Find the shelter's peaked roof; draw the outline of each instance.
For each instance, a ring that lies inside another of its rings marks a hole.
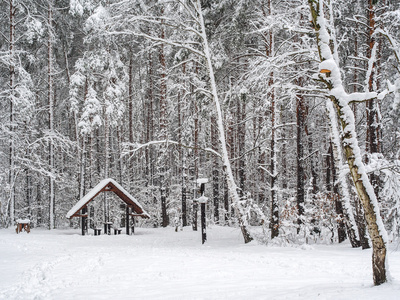
[[[124,189],[121,185],[111,178],[109,178],[101,181],[81,199],[73,206],[66,216],[68,219],[73,217],[77,214],[79,214],[80,210],[84,207],[100,193],[104,191],[111,191],[118,195],[125,203],[133,207],[134,212],[144,217],[149,218],[150,217],[137,200]]]

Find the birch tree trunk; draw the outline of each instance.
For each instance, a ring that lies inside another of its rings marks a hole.
[[[316,34],[316,38],[320,59],[320,69],[325,71],[319,75],[319,79],[324,83],[329,92],[328,97],[332,103],[341,126],[342,130],[342,135],[341,142],[349,167],[351,176],[364,210],[365,217],[367,222],[367,227],[373,246],[372,262],[373,280],[375,285],[379,285],[387,281],[387,277],[388,267],[386,263],[386,254],[387,234],[382,221],[378,204],[374,190],[369,180],[363,163],[355,129],[354,115],[349,105],[350,101],[364,100],[376,97],[376,93],[352,94],[348,94],[345,92],[341,77],[338,61],[335,57],[336,53],[330,48],[333,43],[327,27],[327,22],[324,15],[324,0],[308,0],[311,14],[312,25]]]
[[[343,159],[343,154],[342,149],[340,143],[340,134],[339,134],[337,118],[335,113],[334,108],[331,102],[327,102],[327,109],[330,120],[331,135],[332,145],[332,154],[334,158],[334,166],[331,167],[338,169],[338,180],[341,192],[341,198],[343,205],[344,221],[346,225],[347,232],[351,245],[355,248],[360,246],[360,240],[358,230],[350,200],[349,186],[348,185],[345,174],[341,174],[347,169],[348,171],[347,165],[344,164]]]
[[[201,1],[197,0],[196,4],[196,9],[199,17],[199,21],[201,29],[201,35],[205,58],[208,69],[211,87],[212,97],[216,108],[218,129],[222,153],[222,158],[227,179],[228,189],[230,195],[232,199],[232,205],[239,223],[244,238],[245,244],[253,240],[247,228],[247,223],[245,214],[241,205],[237,186],[234,180],[230,161],[229,160],[225,136],[223,121],[222,111],[220,106],[214,73],[212,60],[211,59],[211,53],[209,47],[201,5]]]

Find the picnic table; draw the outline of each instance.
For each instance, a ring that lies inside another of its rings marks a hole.
[[[17,225],[16,229],[16,233],[22,232],[23,230],[27,232],[28,234],[30,231],[30,220],[28,219],[20,219],[16,220]]]

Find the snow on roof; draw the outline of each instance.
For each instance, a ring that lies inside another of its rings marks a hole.
[[[208,199],[208,197],[204,196],[199,197],[197,200],[199,203],[207,203]]]
[[[16,222],[22,224],[29,224],[30,222],[30,220],[28,219],[17,219]]]
[[[74,216],[80,210],[90,201],[100,193],[106,187],[111,183],[114,187],[118,189],[127,199],[129,201],[134,205],[142,211],[137,211],[137,213],[149,218],[149,214],[147,213],[136,199],[121,186],[121,185],[111,178],[109,178],[101,181],[81,199],[70,209],[66,216],[68,219]],[[126,202],[121,196],[117,194],[124,202]]]

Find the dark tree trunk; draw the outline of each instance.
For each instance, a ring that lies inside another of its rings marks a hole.
[[[304,165],[303,159],[304,155],[303,140],[304,120],[304,100],[302,96],[298,96],[296,109],[297,127],[296,143],[297,151],[296,163],[297,165],[297,174],[296,172],[297,179],[297,183],[296,187],[297,193],[296,198],[297,202],[298,216],[297,224],[298,223],[297,233],[301,232],[300,231],[300,227],[303,223],[302,219],[304,214],[304,199],[305,195],[304,186],[305,173],[303,163]]]
[[[53,0],[48,2],[48,41],[47,45],[48,71],[48,94],[49,116],[49,129],[50,133],[54,133],[54,107],[55,103],[54,93],[53,70],[53,38],[52,40],[53,32],[52,33],[53,25]],[[54,163],[54,146],[53,141],[50,141],[49,146],[49,165],[51,172],[53,176],[49,176],[49,229],[55,228],[55,190],[54,169],[55,164]]]
[[[366,151],[371,154],[380,153],[380,149],[379,137],[381,134],[381,124],[378,116],[379,104],[377,98],[373,98],[366,102],[366,119],[367,123],[366,140]],[[368,59],[373,59],[373,49],[376,45],[375,31],[376,27],[375,21],[376,17],[376,9],[374,0],[368,0],[368,45],[366,54]],[[377,58],[381,55],[377,53],[373,62],[372,63],[372,69],[369,75],[368,82],[368,91],[375,91],[378,87],[378,72],[377,74],[378,63]],[[379,176],[373,172],[369,174],[371,183],[374,189],[374,190],[379,202],[380,200],[379,194],[380,195],[382,186],[382,182]]]
[[[225,178],[224,181],[224,202],[225,220],[225,224],[228,224],[230,219],[230,208],[229,197],[228,186]]]
[[[9,209],[9,221],[7,225],[14,225],[15,213],[15,148],[14,133],[15,129],[14,122],[14,107],[15,87],[16,84],[15,79],[15,28],[15,18],[16,8],[13,0],[9,0],[9,7],[10,8],[9,15],[9,27],[10,31],[9,40],[9,54],[10,58],[9,71],[9,91],[10,89],[9,98],[9,122],[10,120],[9,129],[10,133],[9,140],[9,166],[8,183],[10,187],[10,192],[9,196],[10,200]]]
[[[197,102],[196,100],[194,103],[194,152],[193,150],[194,158],[194,170],[193,179],[194,183],[197,180],[198,176],[198,171],[199,155],[198,151],[199,145],[199,114]],[[194,231],[197,231],[198,223],[197,225],[198,215],[198,203],[197,201],[193,201],[192,218],[192,227]],[[195,74],[197,75],[199,71],[199,68],[196,62],[195,69]],[[196,199],[196,191],[194,191],[194,195],[193,199]],[[194,86],[192,84],[191,88],[192,92],[194,90]]]
[[[186,157],[182,147],[179,147],[179,162],[180,166],[179,170],[181,175],[181,209],[182,227],[187,226],[187,211],[186,186],[187,176]],[[182,102],[181,95],[181,91],[178,95],[177,107],[178,129],[178,142],[180,145],[183,144],[183,140],[182,136],[183,128],[182,129],[183,117],[181,103]],[[184,75],[186,72],[186,64],[183,64],[182,71]]]
[[[213,195],[214,215],[214,221],[215,223],[219,223],[219,167],[219,158],[215,156],[214,155],[212,159],[213,163],[212,175],[213,191]],[[211,140],[212,148],[214,151],[218,151],[218,137],[217,126],[216,122],[215,117],[211,117]]]
[[[238,153],[239,157],[238,162],[238,167],[239,187],[241,191],[241,195],[243,198],[245,183],[245,156],[244,158],[245,153],[245,149],[246,129],[245,125],[246,125],[245,121],[246,117],[246,97],[247,97],[246,93],[242,93],[238,98],[237,109],[237,127],[238,133],[237,137],[238,137],[237,143],[238,147]]]
[[[271,197],[271,219],[270,223],[271,229],[271,240],[279,235],[279,209],[277,199],[276,185],[277,181],[276,174],[276,158],[277,160],[276,154],[277,150],[276,139],[276,107],[274,90],[270,93],[271,109],[271,129],[270,152],[271,150],[270,159],[270,175]],[[273,79],[272,78],[273,74],[271,74],[271,79],[269,83],[270,87],[273,83]]]
[[[356,221],[358,229],[360,240],[360,242],[362,249],[369,249],[370,247],[366,229],[366,223],[362,206],[357,196],[355,200],[356,214]]]
[[[166,71],[166,65],[164,49],[164,44],[161,44],[159,48],[159,59],[161,67],[160,82],[160,100],[159,104],[160,110],[160,139],[164,141],[167,137],[167,110],[167,94]],[[160,189],[161,206],[162,226],[165,227],[169,225],[169,220],[167,212],[166,193],[166,189],[165,174],[166,170],[165,166],[166,162],[166,153],[167,149],[161,145],[162,148],[160,154],[159,162],[161,165],[159,169]],[[165,40],[165,32],[162,24],[160,38]],[[164,20],[162,19],[161,23],[163,24]]]

